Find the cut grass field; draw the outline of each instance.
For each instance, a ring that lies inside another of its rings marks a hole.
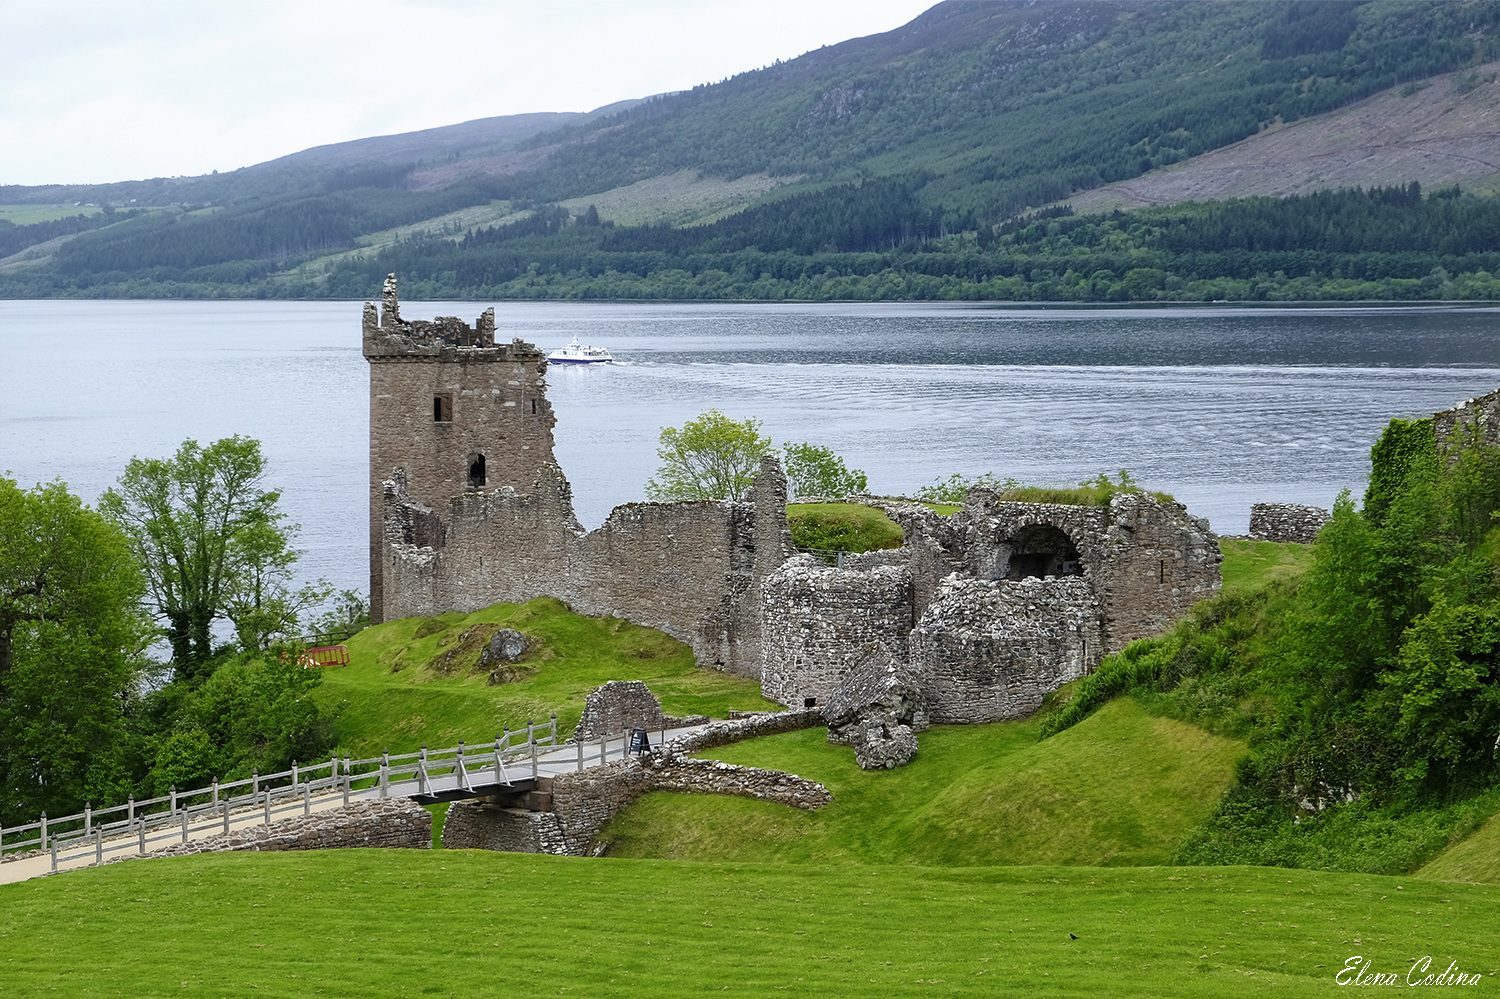
[[[1129,698],[1114,701],[1079,725],[1040,743],[1036,720],[976,726],[941,726],[921,735],[918,755],[908,766],[892,771],[860,771],[849,748],[829,745],[821,728],[758,739],[714,750],[712,756],[727,762],[785,770],[827,785],[835,800],[812,814],[748,799],[658,793],[643,797],[614,820],[603,833],[609,856],[711,861],[900,864],[939,866],[1042,864],[1136,865],[1169,863],[1179,840],[1211,813],[1230,781],[1244,745],[1177,721],[1151,716]]]
[[[690,648],[658,631],[608,617],[595,618],[572,614],[561,601],[543,598],[519,605],[501,604],[468,615],[452,613],[436,618],[410,618],[367,629],[348,640],[350,666],[327,669],[314,697],[321,710],[333,715],[340,748],[358,757],[413,751],[424,743],[433,748],[491,739],[505,727],[523,728],[529,721],[545,725],[556,710],[560,736],[576,727],[588,691],[610,680],[643,680],[661,700],[667,714],[726,716],[730,707],[747,710],[778,707],[760,697],[759,682],[695,666]],[[491,684],[489,672],[476,666],[483,644],[502,626],[527,634],[532,645],[503,683]]]
[[[1024,995],[1180,997],[1339,994],[1335,976],[1353,954],[1371,960],[1371,971],[1405,976],[1413,962],[1430,954],[1434,973],[1453,962],[1491,987],[1500,965],[1500,889],[1395,878],[1256,868],[925,868],[673,863],[456,851],[349,850],[274,854],[217,854],[117,864],[0,888],[0,996],[388,997],[405,995],[758,996]]]
[[[1312,565],[1313,547],[1307,544],[1279,543],[1258,540],[1222,539],[1219,544],[1224,557],[1221,569],[1224,593],[1248,592],[1274,581],[1293,578],[1305,572]]]

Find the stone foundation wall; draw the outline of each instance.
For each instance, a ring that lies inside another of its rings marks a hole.
[[[911,574],[906,568],[880,563],[871,568],[828,568],[810,556],[798,556],[785,563],[762,584],[763,619],[761,655],[763,696],[783,704],[802,705],[804,697],[827,698],[872,647],[885,646],[904,660],[907,638],[914,622],[914,604]]]
[[[784,772],[692,759],[669,750],[553,778],[550,785],[551,812],[531,812],[474,802],[461,802],[450,806],[442,835],[445,849],[492,849],[577,856],[598,855],[596,840],[607,822],[640,796],[653,791],[740,796],[779,803],[806,810],[817,810],[832,799],[824,786]]]
[[[921,686],[932,723],[982,723],[1027,717],[1039,708],[1046,694],[1092,670],[1104,653],[1096,600],[1085,580],[1076,578],[996,582],[954,578],[945,583],[911,635],[911,668]]]
[[[384,848],[429,849],[432,841],[432,815],[410,799],[404,797],[353,802],[335,809],[276,821],[270,824],[234,830],[229,833],[176,844],[147,853],[145,857],[169,857],[211,852],[257,851],[264,852],[351,848]]]
[[[542,466],[529,494],[506,487],[492,492],[467,493],[452,500],[441,519],[444,525],[442,547],[422,545],[409,526],[423,520],[398,478],[385,483],[385,522],[389,541],[385,568],[387,617],[430,616],[449,610],[471,612],[498,602],[520,602],[541,596],[557,597],[580,613],[615,616],[661,630],[691,646],[699,662],[748,676],[760,676],[760,581],[780,565],[790,546],[784,516],[785,478],[774,458],[765,463],[747,502],[637,503],[616,508],[601,528],[584,533],[573,514],[570,487],[555,463]]]
[[[1486,395],[1466,400],[1452,409],[1435,413],[1433,417],[1435,438],[1440,451],[1448,450],[1460,429],[1466,430],[1476,442],[1495,447],[1500,445],[1500,388]]]
[[[1257,503],[1252,505],[1249,532],[1250,539],[1284,543],[1311,543],[1332,515],[1328,510],[1314,506],[1282,503]]]

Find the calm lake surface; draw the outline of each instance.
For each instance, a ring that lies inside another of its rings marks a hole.
[[[1500,386],[1500,310],[1489,308],[1315,308],[1048,309],[971,305],[609,305],[514,303],[496,305],[499,338],[525,338],[551,351],[574,336],[609,348],[621,364],[549,369],[549,391],[557,417],[557,452],[585,526],[597,526],[615,504],[638,500],[656,465],[656,434],[713,406],[735,417],[757,416],[774,440],[826,443],[868,473],[872,492],[906,493],[956,471],[1059,485],[1127,467],[1143,484],[1172,493],[1222,533],[1244,533],[1252,501],[1273,500],[1329,505],[1342,488],[1363,489],[1370,445],[1390,417],[1425,415]],[[234,433],[261,439],[287,511],[302,525],[303,575],[362,590],[367,587],[367,366],[360,353],[361,302],[0,301],[0,471],[26,485],[59,477],[90,503],[116,479],[131,456],[168,456],[185,437],[208,442]],[[486,303],[402,302],[409,318],[458,315],[472,322]]]

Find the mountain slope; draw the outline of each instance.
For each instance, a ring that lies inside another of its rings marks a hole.
[[[961,246],[950,241],[959,232],[978,232],[982,240],[1028,208],[1124,181],[1410,83],[1417,106],[1433,100],[1451,83],[1420,90],[1421,81],[1460,69],[1464,80],[1483,82],[1472,68],[1500,56],[1500,2],[1496,0],[1277,0],[1277,2],[1182,3],[1182,0],[946,1],[897,30],[829,47],[715,84],[582,116],[521,115],[319,148],[222,176],[85,189],[0,189],[0,200],[135,200],[140,205],[213,203],[215,213],[157,213],[69,236],[48,255],[26,254],[28,232],[5,234],[19,256],[0,270],[0,295],[202,294],[371,296],[373,269],[401,269],[409,279],[439,278],[428,291],[463,296],[530,294],[512,280],[535,262],[549,275],[548,294],[786,296],[790,286],[751,287],[767,271],[783,282],[814,273],[865,279],[905,263],[856,255]],[[1018,273],[1014,266],[946,264],[926,275],[963,278],[937,289],[890,283],[879,295],[864,287],[797,291],[810,295],[1036,297],[989,285]],[[702,225],[748,207],[759,214],[708,246],[663,237],[664,227]],[[661,288],[651,274],[685,271],[695,282],[710,271],[747,278]],[[595,204],[601,220],[639,228],[585,238],[574,231]],[[783,266],[730,258],[728,252],[788,252],[799,259],[791,278]],[[608,272],[647,278],[648,287],[583,286]],[[1452,261],[1403,264],[1412,280]],[[454,231],[455,219],[491,219],[488,230]],[[1435,157],[1401,159],[1429,180]],[[1486,122],[1474,117],[1454,133],[1456,147]]]
[[[1471,192],[1495,193],[1500,184],[1500,62],[1389,89],[1346,108],[1269,129],[1233,145],[1142,176],[1077,194],[1067,202],[1078,212],[1099,212],[1166,204],[1259,196],[1278,197],[1346,187],[1392,186],[1419,180],[1425,188],[1458,185]]]

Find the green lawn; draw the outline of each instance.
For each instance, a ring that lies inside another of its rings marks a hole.
[[[608,680],[645,680],[669,714],[726,716],[729,708],[764,709],[778,707],[760,697],[759,682],[695,666],[690,648],[662,633],[614,618],[591,618],[571,613],[560,601],[543,598],[520,605],[501,604],[467,615],[452,613],[436,618],[410,618],[364,630],[349,640],[350,666],[327,669],[314,697],[322,710],[333,714],[340,747],[358,757],[413,751],[424,743],[434,748],[492,739],[503,727],[523,728],[529,720],[543,725],[556,710],[560,735],[575,728],[588,692]],[[512,627],[533,640],[511,681],[492,685],[488,672],[476,669],[480,649],[498,627]]]
[[[456,851],[349,850],[274,854],[218,854],[118,864],[0,887],[0,996],[388,997],[553,995],[644,997],[719,995],[841,997],[1000,995],[1184,997],[1341,994],[1333,978],[1353,954],[1370,958],[1373,971],[1406,974],[1414,960],[1430,955],[1436,972],[1456,960],[1459,971],[1483,973],[1482,993],[1500,967],[1500,889],[1396,878],[1254,868],[927,868],[673,863]]]
[[[920,751],[910,765],[893,771],[859,771],[850,748],[828,745],[822,728],[763,738],[713,750],[712,757],[734,763],[782,769],[826,784],[835,801],[812,814],[748,799],[658,793],[641,798],[605,829],[609,855],[687,860],[895,864],[946,866],[1037,864],[1143,865],[1169,862],[1179,840],[1211,813],[1229,782],[1244,745],[1174,720],[1150,716],[1132,699],[1115,700],[1081,724],[1039,743],[1037,721],[938,727],[920,736]]]
[[[1258,589],[1273,581],[1295,577],[1306,571],[1312,565],[1313,549],[1312,545],[1251,540],[1223,539],[1219,544],[1224,557],[1221,569],[1224,592],[1246,592]]]
[[[1427,879],[1500,885],[1500,813],[1491,818],[1472,835],[1450,848],[1420,869],[1412,876]]]

